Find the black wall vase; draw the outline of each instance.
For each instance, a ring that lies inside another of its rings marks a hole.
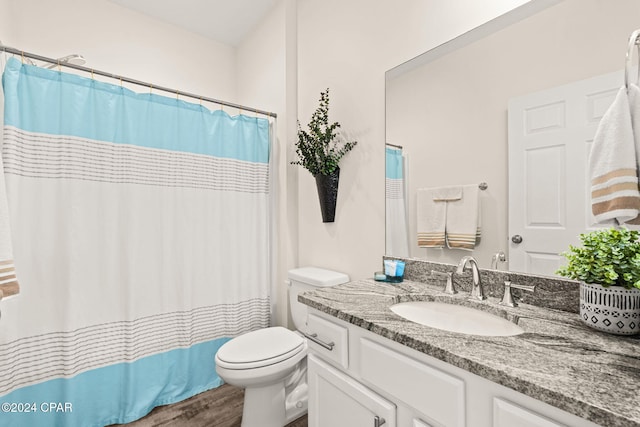
[[[319,174],[315,175],[316,184],[317,188],[323,221],[325,223],[334,222],[337,199],[340,169],[338,168],[330,175],[325,175]]]

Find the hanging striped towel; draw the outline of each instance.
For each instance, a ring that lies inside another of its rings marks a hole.
[[[4,168],[2,160],[2,155],[0,152],[0,298],[16,294],[19,292],[19,286],[17,281],[13,259],[13,254],[11,236],[9,224],[9,213],[6,195],[6,188],[4,174]],[[4,116],[4,94],[0,85],[0,118]],[[2,127],[0,127],[0,148],[3,135]]]
[[[636,155],[636,164],[640,165],[640,88],[634,84],[630,84],[627,93],[629,99],[629,103],[631,118],[632,129],[633,129],[635,151]],[[640,229],[640,209],[639,214],[636,218],[629,220],[624,223],[627,228],[636,229]],[[637,174],[639,177],[639,182],[638,186],[640,192],[640,166],[638,166],[636,170]]]
[[[436,202],[444,202],[460,200],[463,195],[463,190],[462,186],[449,186],[445,187],[439,187],[431,189],[433,201]]]
[[[640,193],[638,189],[638,175],[635,140],[632,122],[630,103],[626,88],[622,87],[618,92],[612,104],[603,116],[598,126],[591,149],[589,160],[589,174],[591,181],[591,198],[592,212],[597,223],[624,223],[635,220],[640,213]],[[635,108],[638,109],[637,101]]]
[[[417,228],[418,246],[425,248],[441,248],[445,246],[445,240],[447,209],[448,203],[452,201],[460,200],[462,196],[462,186],[448,186],[446,187],[436,187],[419,189],[417,193]]]
[[[477,184],[462,186],[462,196],[460,200],[452,201],[447,202],[446,235],[446,241],[449,248],[473,250],[479,242],[481,234],[480,213],[480,204],[479,189]]]

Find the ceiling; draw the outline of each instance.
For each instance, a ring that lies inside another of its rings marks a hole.
[[[112,2],[201,35],[210,39],[236,47],[244,38],[266,15],[270,10],[277,0],[109,0]]]

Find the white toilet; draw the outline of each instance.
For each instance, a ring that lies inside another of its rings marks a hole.
[[[247,333],[232,339],[220,347],[215,357],[216,371],[225,382],[245,389],[242,423],[242,427],[282,427],[307,412],[307,394],[306,369],[307,341],[301,334],[282,327],[271,327]],[[292,319],[297,330],[306,332],[307,306],[298,302],[298,293],[321,287],[332,286],[348,282],[350,278],[345,274],[313,267],[306,267],[289,271],[289,304]]]

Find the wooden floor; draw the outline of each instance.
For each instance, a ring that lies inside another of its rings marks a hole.
[[[117,425],[129,427],[186,426],[187,427],[240,427],[241,423],[244,394],[243,390],[230,385],[226,384],[220,387],[202,393],[177,403],[156,408],[145,417],[131,423]],[[287,425],[286,427],[307,427],[307,415]]]

